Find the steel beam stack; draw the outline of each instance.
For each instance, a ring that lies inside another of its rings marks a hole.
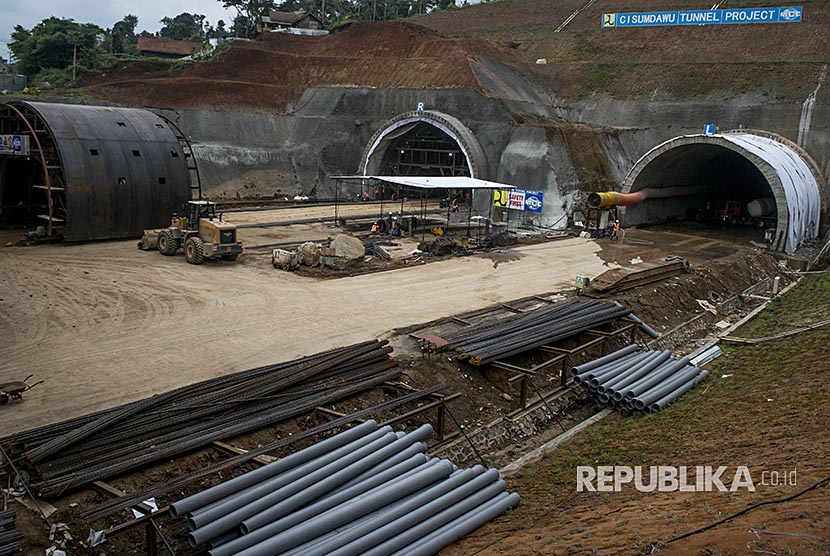
[[[637,352],[638,346],[633,344],[605,356],[571,369],[574,382],[580,385],[599,406],[618,410],[624,413],[639,412],[654,412],[664,409],[667,405],[692,388],[708,376],[708,372],[691,364],[688,357],[675,358],[669,351],[655,351]]]
[[[492,323],[488,323],[470,328],[445,338],[450,348],[455,350],[458,358],[474,365],[483,365],[577,335],[589,329],[609,323],[627,316],[632,311],[619,305],[593,301],[570,300],[524,313]]]
[[[20,554],[20,547],[19,542],[23,537],[22,533],[15,529],[15,523],[16,513],[10,510],[8,511],[0,511],[0,556],[11,556]]]
[[[431,555],[519,503],[519,495],[505,493],[506,485],[499,477],[497,470],[478,466],[463,470],[456,468],[451,462],[427,457],[425,442],[432,434],[432,427],[426,424],[407,435],[369,421],[275,462],[172,504],[169,510],[174,517],[186,517],[191,531],[189,539],[192,546],[206,545],[210,556],[308,556],[324,554],[331,556],[354,556],[404,554]]]
[[[122,406],[2,438],[0,443],[20,467],[29,471],[32,476],[31,488],[42,496],[48,497],[207,445],[213,441],[233,437],[304,414],[321,405],[331,404],[377,386],[400,375],[397,363],[388,355],[392,350],[383,342],[371,341],[329,351],[289,362],[261,367],[208,380]]]

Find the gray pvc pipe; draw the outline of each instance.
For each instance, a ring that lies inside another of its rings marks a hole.
[[[235,493],[229,496],[192,511],[188,517],[190,518],[194,518],[192,522],[197,523],[201,518],[198,516],[203,516],[204,513],[212,510],[219,505],[223,504],[229,500],[234,499],[240,496],[247,496],[248,493],[255,489],[259,488],[261,483],[257,483]],[[402,461],[411,455],[416,452],[407,450],[405,457],[398,459],[395,463]],[[394,434],[399,438],[405,437],[406,433],[397,430]],[[425,448],[421,452],[426,452],[427,448],[425,444],[421,443],[416,443]]]
[[[597,369],[586,374],[586,376],[592,386],[597,387],[603,382],[611,379],[625,372],[633,366],[639,364],[648,358],[653,356],[653,352],[642,352],[620,360],[612,364],[607,368],[603,368]]]
[[[262,481],[331,451],[377,430],[377,423],[373,419],[361,424],[281,459],[221,484],[178,501],[170,505],[170,512],[173,517],[182,516],[192,511],[247,487]]]
[[[622,368],[626,368],[647,356],[652,352],[644,351],[630,354],[585,373],[579,376],[586,380],[596,378],[601,379],[603,376],[612,374]]]
[[[574,376],[572,378],[576,384],[589,385],[591,379],[597,376],[601,376],[606,373],[618,368],[623,367],[630,361],[637,359],[642,354],[638,353],[632,353],[634,354],[629,354],[591,370]]]
[[[656,369],[651,373],[621,391],[624,398],[635,398],[639,395],[647,391],[656,384],[663,381],[687,365],[689,361],[688,357],[684,356],[671,363],[668,363]]]
[[[390,458],[360,474],[342,485],[332,492],[337,492],[348,488],[380,473],[396,465],[401,462],[406,460],[416,453],[426,453],[428,446],[422,442],[416,442],[405,450],[401,451]]]
[[[356,527],[363,526],[364,524],[398,508],[402,505],[407,503],[413,498],[423,493],[431,487],[429,486],[424,489],[419,490],[409,494],[385,506],[367,514],[358,519],[338,527],[330,532],[326,533],[281,554],[281,556],[300,556],[304,554],[316,556],[322,552],[319,548],[329,543],[333,539],[338,536],[347,533]],[[448,478],[452,478],[458,475],[463,470],[455,470]],[[254,533],[259,533],[259,529]]]
[[[400,448],[412,440],[401,441],[400,436],[398,441],[391,444],[341,470],[328,476],[324,470],[319,472],[323,478],[318,482],[312,483],[309,487],[302,490],[278,503],[267,510],[274,515],[283,514],[271,521],[274,521],[300,508],[315,500],[327,498],[349,488],[343,479],[352,477],[366,466],[379,459],[392,463],[385,468],[377,471],[376,476],[404,461],[417,454],[421,454],[423,463],[430,459],[422,453],[426,451],[426,445],[422,442],[416,442],[402,449]],[[363,481],[354,482],[350,479],[351,487]],[[394,457],[386,457],[391,453]]]
[[[626,380],[631,374],[639,372],[642,368],[647,367],[653,362],[662,356],[662,352],[649,352],[648,355],[630,366],[623,371],[605,379],[600,381],[597,387],[599,392],[606,392],[612,388],[616,384]]]
[[[655,330],[645,323],[633,313],[631,313],[626,317],[630,320],[638,324],[641,330],[654,339],[658,339],[659,335]]]
[[[207,542],[207,546],[211,549],[213,549],[230,542],[238,538],[243,534],[237,530],[232,530],[212,539]]]
[[[395,440],[395,436],[390,427],[384,427],[354,440],[327,453],[293,467],[285,472],[265,478],[261,481],[251,485],[244,490],[225,497],[220,501],[212,502],[210,506],[193,512],[188,517],[188,523],[191,529],[198,528],[239,508],[313,471],[331,463],[381,439],[388,443]]]
[[[238,526],[241,521],[275,504],[321,478],[352,464],[386,446],[398,441],[394,433],[390,432],[350,453],[334,454],[352,446],[348,445],[332,453],[331,461],[324,465],[319,465],[320,458],[262,483],[261,487],[231,500],[196,517],[203,523],[189,534],[188,539],[192,546],[196,546],[214,537]],[[195,518],[187,520],[192,527],[192,522]]]
[[[607,375],[612,375],[617,372],[628,367],[628,366],[646,356],[647,352],[639,352],[627,355],[617,360],[577,376],[585,383],[588,383],[594,386],[598,385],[598,380]]]
[[[649,408],[650,411],[658,411],[664,409],[668,404],[704,380],[709,375],[708,371],[703,370],[696,377],[669,394],[652,404]]]
[[[254,500],[264,495],[268,490],[272,491],[318,468],[331,463],[341,457],[346,456],[391,432],[391,427],[384,427],[335,450],[278,475],[257,483],[191,512],[188,516],[188,524],[192,530],[202,526],[215,519],[243,505],[248,501]],[[270,484],[273,488],[264,486]]]
[[[335,488],[369,468],[405,449],[415,442],[421,441],[431,437],[434,431],[431,425],[425,424],[414,431],[386,446],[382,446],[359,456],[353,454],[327,466],[291,485],[291,497],[281,499],[277,503],[266,506],[256,513],[244,519],[241,524],[241,530],[247,533],[275,521],[295,509]],[[261,501],[256,503],[262,508]]]
[[[396,553],[392,556],[432,556],[445,547],[477,529],[486,523],[494,519],[510,508],[519,504],[520,498],[517,493],[503,493],[486,505],[475,509],[460,517],[424,538]]]
[[[315,547],[313,554],[325,554],[329,556],[361,556],[365,551],[398,534],[409,528],[410,524],[419,522],[483,489],[498,480],[498,471],[494,469],[487,471],[480,465],[465,471],[460,475],[441,482],[397,507],[394,511],[384,513],[360,527],[352,530],[347,534],[337,536],[324,545]],[[303,552],[296,556],[312,556],[312,553]]]
[[[638,348],[638,344],[632,344],[620,349],[599,358],[574,367],[570,371],[572,375],[580,374],[596,368],[620,358],[624,356],[635,352]]]
[[[413,476],[409,480],[399,482],[390,487],[383,489],[375,495],[364,498],[358,501],[343,503],[309,520],[244,550],[238,552],[236,556],[273,556],[284,552],[361,517],[409,494],[445,478],[452,473],[453,465],[448,461],[442,461]]]
[[[624,379],[612,385],[613,395],[614,399],[620,400],[624,397],[622,393],[627,387],[642,379],[668,362],[672,354],[668,351],[663,351],[659,357],[649,362],[647,365],[641,366],[634,372],[633,372]]]
[[[696,376],[700,371],[692,365],[688,365],[667,379],[667,380],[656,385],[647,391],[634,398],[635,407],[642,408],[647,407],[653,402],[661,398],[671,392],[682,384]]]
[[[228,556],[259,543],[281,532],[306,521],[334,507],[346,502],[359,500],[377,493],[399,481],[405,480],[431,466],[436,464],[441,460],[435,459],[428,460],[426,454],[417,454],[409,459],[365,481],[330,496],[325,497],[270,524],[231,542],[217,550],[209,551],[210,556]]]
[[[361,556],[388,556],[394,552],[405,548],[421,540],[432,532],[473,510],[483,505],[488,505],[495,502],[501,496],[506,494],[499,483],[504,481],[499,481],[463,500],[422,521],[414,523],[403,532],[364,552]]]
[[[619,384],[633,383],[638,379],[631,379],[632,375],[637,376],[644,376],[651,370],[659,366],[662,362],[667,360],[672,355],[668,352],[664,351],[652,351],[651,355],[630,368],[625,372],[620,374],[609,380],[604,381],[599,387],[601,392],[615,391]]]

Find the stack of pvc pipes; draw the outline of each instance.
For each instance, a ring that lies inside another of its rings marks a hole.
[[[571,369],[574,382],[580,385],[599,406],[620,410],[624,413],[639,412],[654,412],[664,409],[667,405],[692,388],[707,377],[708,373],[691,364],[688,357],[675,358],[669,351],[649,351],[639,352],[635,343],[605,356]]]
[[[430,556],[519,503],[519,495],[505,492],[506,486],[495,470],[477,466],[462,471],[448,461],[427,457],[424,441],[432,435],[432,427],[427,424],[408,434],[369,421],[284,458],[172,504],[169,510],[174,517],[186,516],[191,531],[188,539],[192,546],[207,545],[209,556],[296,556],[329,555],[344,556],[417,555]]]

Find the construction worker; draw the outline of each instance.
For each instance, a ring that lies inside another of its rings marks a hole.
[[[616,240],[618,238],[620,230],[620,225],[619,220],[615,220],[615,221],[611,237],[612,240]]]

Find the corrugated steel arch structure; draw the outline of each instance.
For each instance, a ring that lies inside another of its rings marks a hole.
[[[191,181],[187,155],[180,142],[180,134],[170,123],[152,112],[142,109],[14,101],[0,107],[0,114],[5,130],[32,136],[31,158],[41,167],[31,182],[15,185],[46,191],[46,210],[37,215],[49,229],[49,235],[62,235],[65,240],[77,241],[139,237],[144,229],[168,225],[171,214],[191,198]]]
[[[727,156],[731,163],[743,165],[745,173],[768,185],[777,208],[777,227],[772,249],[793,253],[803,242],[818,236],[821,214],[826,213],[829,200],[820,176],[812,162],[788,142],[769,134],[763,135],[738,131],[711,136],[695,135],[676,137],[653,148],[637,161],[626,177],[622,189],[622,193],[632,193],[643,189],[691,185],[699,169]],[[680,202],[675,199],[660,199],[625,208],[623,213],[626,225],[642,224],[649,221],[649,203],[656,205],[667,215],[681,207]]]
[[[456,142],[466,158],[470,177],[481,179],[487,179],[486,173],[487,167],[484,151],[472,131],[458,119],[453,116],[433,110],[423,110],[404,113],[393,118],[384,123],[372,136],[364,151],[360,165],[359,172],[364,175],[371,175],[379,173],[380,160],[393,139],[412,126],[422,123],[438,128]]]

